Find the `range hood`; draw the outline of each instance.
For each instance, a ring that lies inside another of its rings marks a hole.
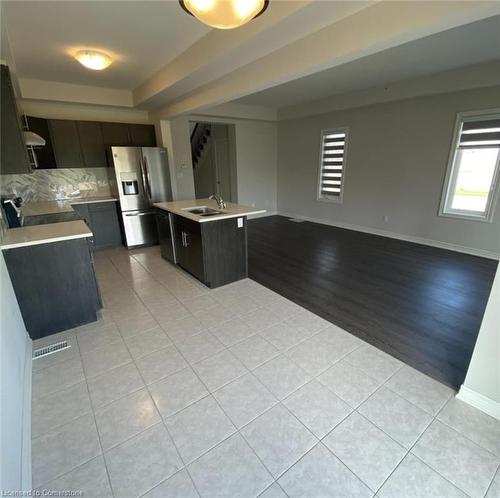
[[[25,144],[28,146],[45,146],[46,142],[44,138],[43,138],[39,135],[31,131],[24,131],[24,136]]]

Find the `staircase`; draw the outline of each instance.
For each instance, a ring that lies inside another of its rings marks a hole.
[[[191,134],[191,143],[192,163],[194,169],[199,164],[203,154],[203,151],[208,148],[211,131],[211,125],[204,123],[197,123],[194,128]]]

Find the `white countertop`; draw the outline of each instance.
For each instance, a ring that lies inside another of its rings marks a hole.
[[[4,250],[47,243],[55,242],[73,239],[90,237],[94,236],[91,231],[83,220],[72,221],[14,228],[6,230],[3,238],[0,242],[0,249]]]
[[[155,203],[154,206],[161,209],[201,223],[222,220],[232,218],[265,213],[266,210],[259,209],[252,207],[245,206],[227,202],[226,209],[220,210],[215,200],[203,199],[197,199],[195,200],[189,200]],[[219,215],[207,216],[205,217],[188,212],[185,208],[201,207],[206,206],[223,212]]]
[[[103,202],[114,202],[119,199],[109,196],[96,196],[94,197],[84,197],[71,199],[48,201],[40,201],[25,203],[21,208],[22,215],[26,217],[31,216],[36,216],[69,212],[73,211],[72,205]]]

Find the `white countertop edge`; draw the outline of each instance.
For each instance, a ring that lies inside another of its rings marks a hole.
[[[265,209],[258,209],[246,206],[242,206],[231,203],[228,207],[228,212],[223,212],[222,214],[210,216],[203,216],[191,213],[187,209],[192,207],[203,206],[214,204],[214,201],[207,199],[198,199],[191,201],[174,201],[163,203],[153,203],[154,207],[163,211],[171,213],[199,223],[205,223],[218,221],[235,218],[251,216],[252,215],[263,214],[267,212]],[[217,209],[217,206],[213,206],[213,209]],[[169,206],[165,206],[165,204],[170,204]]]
[[[227,219],[240,217],[244,217],[257,214],[261,214],[266,212],[266,210],[256,210],[258,211],[254,211],[246,213],[231,214],[223,215],[212,216],[196,218],[190,218],[201,223],[202,223]],[[174,213],[177,214],[181,214],[179,213]]]
[[[92,237],[93,235],[91,231],[90,232],[63,236],[34,240],[32,241],[27,241],[19,242],[8,244],[2,244],[0,241],[0,249],[2,250],[11,249],[30,246],[38,245],[46,243],[60,242],[60,241]]]
[[[170,210],[155,204],[154,206],[158,209],[195,221],[200,223],[204,223],[212,221],[219,221],[221,220],[248,216],[258,214],[262,214],[266,212],[266,210],[257,210],[239,213],[229,213],[227,214],[202,217],[201,216],[192,214],[186,211],[174,209]]]

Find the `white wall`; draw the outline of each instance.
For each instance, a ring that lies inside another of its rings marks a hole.
[[[495,417],[500,419],[500,264],[489,297],[489,298],[469,367],[464,383],[461,388],[458,397]]]
[[[194,115],[189,119],[208,122],[233,124],[235,132],[237,177],[237,193],[238,203],[265,209],[270,213],[276,212],[277,206],[277,122],[236,119]]]
[[[192,163],[190,139],[190,130],[188,117],[183,116],[170,120],[160,120],[161,144],[167,148],[172,187],[173,200],[195,199],[194,181]]]
[[[0,409],[1,431],[0,466],[0,490],[31,490],[31,341],[25,329],[18,305],[2,254],[0,254],[1,301],[0,328]]]
[[[277,124],[273,122],[240,121],[235,123],[236,127],[236,146],[237,166],[238,200],[240,204],[259,207],[272,213],[277,210]]]
[[[500,86],[417,98],[346,110],[299,119],[280,121],[278,125],[278,212],[321,220],[328,223],[359,227],[477,249],[496,254],[500,254],[500,202],[497,206],[493,224],[461,220],[438,216],[439,203],[452,140],[453,129],[457,112],[500,107]],[[318,167],[321,129],[350,127],[343,205],[317,200]]]

